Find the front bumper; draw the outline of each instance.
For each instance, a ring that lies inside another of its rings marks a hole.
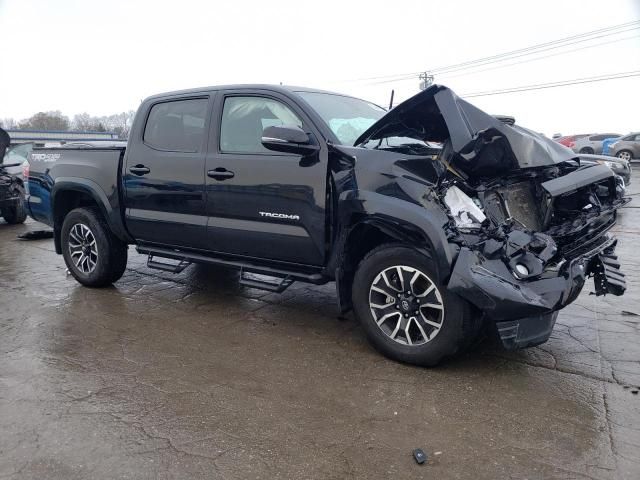
[[[516,320],[500,322],[496,322],[496,327],[498,335],[504,348],[508,350],[513,350],[531,347],[542,344],[548,340],[551,334],[559,312],[557,311],[546,314],[523,318]]]
[[[610,278],[611,289],[600,293],[612,293],[620,296],[624,291],[624,276],[619,270],[619,263],[616,271],[610,271],[612,262],[607,263],[607,270],[600,259],[612,257],[616,242],[612,237],[604,236],[597,246],[570,260],[566,260],[554,269],[548,269],[535,279],[525,280],[518,280],[501,258],[487,259],[479,252],[465,247],[461,249],[448,284],[448,289],[464,298],[483,312],[488,320],[495,324],[504,347],[508,349],[523,348],[545,342],[551,333],[558,311],[573,302],[580,293],[588,277],[593,276],[598,284],[607,284]]]

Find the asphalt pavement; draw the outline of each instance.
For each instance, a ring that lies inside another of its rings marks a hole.
[[[622,210],[615,231],[620,241],[618,251],[629,285],[624,297],[590,295],[591,281],[575,303],[560,313],[551,341],[539,347],[508,354],[487,341],[467,354],[432,370],[392,362],[372,350],[352,316],[339,320],[333,284],[319,287],[296,283],[282,295],[239,287],[236,272],[194,265],[177,276],[149,269],[132,247],[126,275],[111,288],[87,289],[68,276],[62,258],[54,253],[52,240],[18,241],[17,234],[43,227],[33,221],[21,226],[0,225],[0,478],[31,479],[199,478],[214,479],[342,479],[346,478],[451,479],[640,479],[640,243],[640,180],[628,189],[634,201]],[[429,455],[426,464],[418,465],[411,454],[418,447]]]

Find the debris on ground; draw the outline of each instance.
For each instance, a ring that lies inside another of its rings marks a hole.
[[[36,230],[30,231],[24,233],[17,236],[17,238],[27,240],[33,240],[48,239],[53,238],[53,230]]]
[[[413,455],[415,459],[418,464],[422,464],[426,462],[427,460],[427,455],[422,449],[418,448],[413,451]]]

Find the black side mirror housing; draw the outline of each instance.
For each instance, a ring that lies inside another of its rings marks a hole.
[[[264,147],[273,151],[298,154],[305,156],[315,153],[319,150],[319,146],[312,143],[308,134],[299,127],[295,125],[283,125],[279,126],[270,126],[265,128],[262,135],[261,142]]]

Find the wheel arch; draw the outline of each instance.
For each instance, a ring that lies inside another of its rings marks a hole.
[[[54,231],[54,242],[56,253],[61,254],[61,228],[65,217],[71,210],[81,207],[97,207],[102,216],[117,237],[124,241],[128,240],[127,236],[120,218],[120,212],[115,210],[112,206],[103,190],[93,180],[78,178],[57,179],[51,193],[51,209]]]
[[[336,284],[340,310],[344,313],[352,308],[351,295],[351,286],[358,264],[370,251],[384,244],[392,244],[408,246],[418,251],[431,259],[441,282],[448,277],[453,262],[451,252],[443,228],[437,225],[436,220],[430,217],[422,207],[416,206],[420,211],[419,216],[412,221],[411,215],[396,216],[377,214],[364,216],[347,228],[343,229],[343,233],[336,243],[334,251],[327,268],[332,271]]]

